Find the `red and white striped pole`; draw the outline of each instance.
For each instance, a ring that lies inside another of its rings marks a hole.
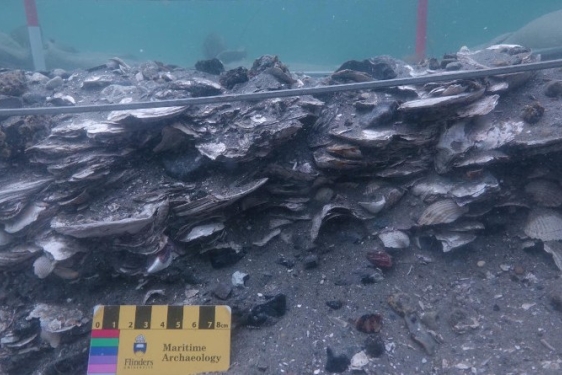
[[[45,60],[41,32],[39,25],[36,5],[35,0],[24,0],[24,5],[26,14],[30,45],[33,61],[35,71],[42,71],[46,70]]]
[[[415,55],[419,62],[425,58],[426,51],[427,29],[428,0],[418,0],[417,18],[416,37],[416,41],[415,46],[416,48]]]

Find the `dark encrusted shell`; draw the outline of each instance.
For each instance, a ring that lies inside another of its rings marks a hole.
[[[365,333],[376,333],[380,331],[382,327],[383,323],[382,324],[383,319],[382,315],[378,314],[365,314],[358,318],[355,322],[355,326],[358,331]]]
[[[373,265],[379,268],[388,269],[392,267],[392,258],[390,254],[385,251],[381,250],[376,250],[378,251],[374,251],[367,253],[366,257]]]

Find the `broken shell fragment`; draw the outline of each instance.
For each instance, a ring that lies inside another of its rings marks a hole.
[[[369,362],[369,359],[365,351],[363,351],[356,353],[351,359],[350,363],[350,367],[351,371],[362,371],[363,367],[367,366]]]
[[[428,355],[433,355],[437,348],[438,342],[434,338],[423,326],[419,318],[417,313],[410,313],[403,316],[410,333],[410,337],[423,348]]]
[[[361,220],[365,220],[371,216],[366,215],[358,209],[354,209],[350,206],[346,204],[334,203],[335,204],[330,203],[323,206],[322,211],[316,214],[312,220],[312,226],[310,232],[311,241],[315,242],[320,232],[321,227],[328,221],[340,217],[352,217]]]
[[[562,243],[558,241],[548,241],[544,243],[544,249],[547,253],[551,254],[556,265],[561,272],[562,270]]]
[[[477,237],[475,234],[471,233],[458,232],[450,231],[440,231],[435,234],[435,238],[441,242],[442,246],[443,252],[448,252],[452,250],[463,246],[475,240]]]
[[[58,347],[65,335],[70,333],[72,331],[86,325],[89,321],[80,310],[68,308],[67,307],[38,303],[28,315],[27,320],[36,319],[40,319],[41,333],[41,337],[49,343],[54,348]]]

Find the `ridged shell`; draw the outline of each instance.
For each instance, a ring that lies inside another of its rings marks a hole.
[[[562,240],[562,215],[558,212],[550,209],[538,208],[530,211],[524,230],[525,234],[530,237],[535,239],[539,239],[543,241],[551,241]]]
[[[450,223],[453,222],[468,211],[468,207],[460,207],[452,199],[447,199],[445,200],[437,201],[426,208],[418,220],[419,225],[430,225]]]
[[[560,270],[562,271],[562,243],[553,241],[549,242],[544,243],[544,250],[552,255],[555,263]]]
[[[386,248],[407,248],[410,244],[410,240],[407,234],[401,231],[390,231],[392,232],[387,232],[379,234],[379,237],[383,243]]]
[[[562,203],[562,188],[556,183],[552,181],[539,179],[529,182],[525,187],[525,192],[530,195],[533,201],[542,206],[547,207],[559,207]]]

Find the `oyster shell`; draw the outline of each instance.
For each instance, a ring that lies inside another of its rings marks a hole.
[[[176,106],[177,107],[150,108],[126,111],[114,111],[109,114],[107,120],[113,122],[124,124],[135,124],[133,123],[147,124],[154,123],[166,119],[177,117],[186,110],[186,107]]]
[[[37,256],[41,252],[41,248],[37,246],[30,244],[20,244],[11,247],[7,249],[3,249],[0,253],[0,271],[10,271],[18,269],[25,265],[27,261]]]
[[[128,234],[135,234],[154,222],[156,212],[160,206],[150,204],[143,207],[142,211],[133,217],[129,217],[120,219],[116,217],[112,217],[97,221],[86,221],[81,223],[74,220],[69,220],[60,215],[54,218],[51,222],[51,228],[60,233],[77,238],[84,238],[103,237]]]

